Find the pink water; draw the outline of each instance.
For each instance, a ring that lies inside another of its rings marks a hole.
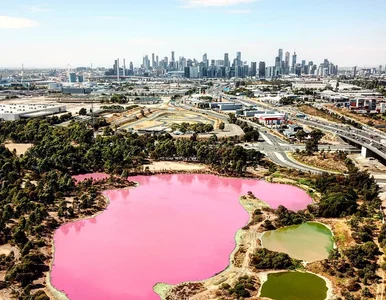
[[[229,262],[229,256],[235,246],[234,234],[248,222],[248,215],[239,202],[239,197],[249,191],[275,208],[281,204],[293,210],[304,209],[311,201],[310,197],[301,189],[291,186],[272,184],[263,181],[216,177],[212,175],[159,175],[150,177],[140,176],[128,178],[141,184],[138,188],[123,190],[112,190],[104,193],[112,200],[106,211],[94,218],[65,225],[59,228],[55,234],[55,257],[51,276],[53,285],[66,293],[71,300],[101,299],[146,300],[161,299],[153,291],[153,286],[157,283],[177,284],[186,281],[204,280],[225,269]]]

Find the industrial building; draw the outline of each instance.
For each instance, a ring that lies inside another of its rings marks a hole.
[[[23,118],[27,118],[42,117],[64,112],[66,111],[66,106],[62,105],[44,104],[0,104],[0,120],[7,121],[14,121],[19,120]]]
[[[359,110],[372,111],[376,110],[376,106],[377,102],[376,99],[366,98],[356,98],[350,100],[350,109],[353,110]]]
[[[230,102],[219,102],[215,103],[210,103],[210,108],[213,109],[217,109],[221,111],[225,111],[242,109],[243,107],[243,105],[241,104]]]
[[[287,115],[284,113],[280,113],[272,111],[267,111],[260,113],[256,113],[254,117],[257,119],[260,124],[267,125],[267,126],[278,125],[282,124],[287,119]]]
[[[62,89],[62,93],[65,94],[87,94],[91,93],[91,88],[75,87],[63,87]]]

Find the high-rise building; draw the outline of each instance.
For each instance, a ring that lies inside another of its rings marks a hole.
[[[150,68],[150,61],[148,57],[148,55],[145,55],[143,58],[143,67],[145,70],[149,70]]]
[[[276,77],[277,75],[275,66],[268,66],[270,67],[266,67],[265,73],[265,77],[270,78]]]
[[[287,51],[285,54],[285,63],[284,61],[285,74],[288,74],[289,73],[290,65],[290,52]]]
[[[159,57],[157,54],[156,59],[156,67],[159,67]]]
[[[291,72],[294,73],[295,73],[296,69],[297,55],[295,51],[294,52],[294,53],[292,57],[292,65]]]
[[[119,70],[119,59],[116,59],[114,62],[113,69],[113,73],[114,75],[118,75],[117,71]]]
[[[251,77],[255,77],[257,73],[257,62],[251,62],[251,65],[249,74]]]
[[[236,55],[236,61],[235,65],[237,66],[241,66],[242,65],[241,56],[241,52],[237,52]]]
[[[264,61],[260,61],[259,64],[259,70],[258,72],[259,78],[265,78],[266,65]]]
[[[224,53],[224,66],[226,67],[230,67],[229,55],[228,53]]]
[[[113,65],[114,71],[114,75],[118,76],[117,77],[117,81],[119,81],[120,69],[119,63],[119,59],[116,59],[114,63],[114,67]]]
[[[123,76],[126,76],[126,68],[125,59],[123,59],[123,74],[122,72]]]
[[[69,77],[69,81],[70,83],[74,83],[78,80],[77,79],[76,73],[72,72],[70,72],[68,76]]]
[[[152,53],[152,65],[151,63],[152,68],[155,68],[155,55],[156,54]]]
[[[281,63],[283,60],[283,49],[279,49],[278,52],[278,56],[280,60]]]
[[[173,50],[171,53],[171,62],[175,62],[175,53]]]
[[[275,66],[276,70],[280,73],[281,63],[280,57],[278,55],[275,59]]]
[[[241,78],[242,76],[242,72],[243,68],[241,66],[237,65],[235,67],[235,77],[237,78]]]
[[[202,59],[203,62],[206,67],[206,69],[209,65],[209,63],[208,58],[206,52],[203,56],[203,61]]]
[[[306,64],[306,60],[302,60],[301,62],[301,66],[304,67]]]

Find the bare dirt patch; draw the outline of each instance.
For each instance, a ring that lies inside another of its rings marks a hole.
[[[310,156],[297,153],[293,153],[292,156],[294,159],[304,164],[326,170],[337,172],[347,172],[348,170],[343,159],[339,157],[336,153],[322,152],[324,153],[317,153]]]
[[[5,147],[11,151],[13,151],[15,148],[17,156],[23,155],[25,154],[27,150],[33,146],[33,144],[28,143],[22,144],[24,143],[19,143],[5,142],[4,145]]]
[[[303,105],[298,107],[299,110],[304,113],[307,114],[318,117],[334,122],[342,123],[342,121],[338,118],[336,118],[329,114],[325,112],[319,110],[311,106],[307,105]]]

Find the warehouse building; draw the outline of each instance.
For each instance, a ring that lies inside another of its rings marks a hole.
[[[66,112],[66,106],[62,105],[44,104],[0,104],[0,120],[7,121],[14,121],[19,120],[23,118],[27,118],[42,117],[52,115],[58,113]]]

